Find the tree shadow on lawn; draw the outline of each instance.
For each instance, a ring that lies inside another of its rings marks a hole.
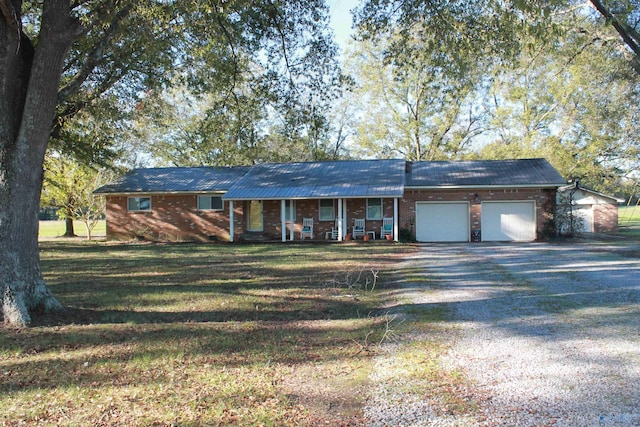
[[[188,244],[166,245],[87,245],[52,243],[43,246],[42,263],[45,279],[55,296],[67,307],[67,311],[49,316],[33,316],[34,324],[41,326],[104,323],[154,323],[345,319],[366,316],[377,308],[376,295],[362,291],[362,285],[372,287],[373,275],[392,264],[397,255],[391,254],[388,247],[337,247],[325,248],[318,245],[200,245]]]
[[[355,276],[359,272],[372,270],[377,271],[388,268],[401,253],[390,253],[389,247],[345,247],[313,245],[198,245],[192,244],[127,246],[90,246],[57,244],[44,247],[41,264],[47,283],[60,294],[87,289],[91,292],[106,290],[110,292],[122,287],[135,288],[142,292],[146,288],[153,292],[153,287],[166,290],[173,286],[196,292],[235,292],[241,289],[264,289],[313,288],[328,286],[347,275]]]
[[[374,331],[373,337],[380,337],[382,320],[369,319],[361,322],[310,322],[210,323],[190,324],[186,323],[131,325],[75,325],[58,328],[37,328],[5,331],[0,339],[0,355],[15,354],[3,361],[0,376],[0,395],[20,391],[74,387],[107,386],[120,387],[169,382],[168,372],[178,365],[191,366],[196,370],[211,372],[237,367],[267,367],[273,364],[292,365],[321,361],[326,364],[332,360],[353,359],[359,347],[357,343]]]
[[[296,297],[295,305],[290,298],[273,298],[265,299],[253,309],[245,310],[232,307],[227,309],[209,310],[162,311],[154,310],[146,310],[138,305],[136,309],[124,310],[82,308],[69,306],[65,307],[64,311],[44,314],[39,312],[32,317],[32,326],[52,326],[106,324],[156,324],[194,322],[232,322],[285,321],[327,320],[346,320],[364,318],[380,311],[380,306],[371,302],[364,302],[352,294],[344,297],[328,298],[306,297]]]

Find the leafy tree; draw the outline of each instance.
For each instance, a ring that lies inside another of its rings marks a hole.
[[[284,53],[270,69],[261,57],[239,48],[234,50],[235,66],[223,79],[213,77],[198,69],[174,91],[161,93],[157,92],[146,98],[140,106],[151,115],[140,119],[149,131],[140,137],[150,142],[150,149],[162,164],[233,165],[279,160],[306,160],[327,157],[326,141],[330,127],[327,117],[340,91],[341,70],[336,57],[337,51],[328,31],[328,15],[320,10],[314,12],[307,28],[298,34],[278,30],[279,47]],[[205,62],[201,65],[206,71],[211,67]],[[274,78],[279,70],[284,78]],[[269,57],[273,57],[273,52],[268,51]]]
[[[394,63],[383,59],[384,51],[393,41],[396,35],[392,33],[384,40],[378,40],[375,45],[369,41],[359,41],[354,46],[354,50],[347,60],[350,65],[357,84],[353,101],[361,108],[356,143],[367,156],[402,157],[411,160],[439,160],[459,157],[466,149],[469,141],[483,130],[480,118],[475,113],[473,103],[474,87],[480,80],[471,63],[465,64],[465,73],[452,75],[444,71],[436,58],[423,56],[414,63]],[[431,41],[412,40],[417,49]]]
[[[99,221],[103,219],[106,209],[106,201],[104,197],[98,197],[93,194],[93,190],[112,181],[115,177],[115,173],[110,169],[103,169],[88,171],[87,179],[84,183],[83,188],[77,190],[77,195],[78,207],[74,213],[75,217],[84,224],[88,240],[92,240],[92,232]]]
[[[552,42],[569,29],[577,29],[575,25],[563,26],[556,23],[556,17],[578,10],[582,16],[590,16],[594,19],[600,19],[614,28],[619,35],[618,42],[625,45],[636,71],[640,73],[640,3],[636,0],[530,0],[526,1],[518,0],[505,1],[499,0],[439,0],[426,2],[419,0],[366,0],[356,12],[354,20],[362,37],[374,39],[393,28],[404,36],[393,43],[386,56],[394,61],[409,61],[425,53],[412,50],[410,41],[414,33],[434,34],[433,42],[425,47],[426,53],[438,52],[447,69],[460,70],[460,60],[470,56],[489,64],[497,58],[508,63],[522,51],[535,47],[538,43]]]
[[[619,185],[619,178],[637,169],[640,137],[637,121],[640,102],[638,90],[639,76],[633,72],[615,44],[606,43],[612,38],[610,32],[600,24],[581,15],[575,15],[570,17],[572,23],[581,22],[581,31],[566,32],[553,46],[543,45],[536,50],[521,53],[519,67],[512,69],[501,69],[495,76],[490,92],[488,110],[492,120],[495,141],[483,147],[479,155],[484,158],[545,157],[567,178],[580,178],[585,185],[604,191],[613,191]]]
[[[262,137],[259,128],[264,116],[264,101],[254,97],[249,89],[246,93],[237,93],[234,100],[228,102],[224,95],[213,93],[195,94],[184,86],[178,86],[162,93],[152,94],[140,103],[140,113],[133,118],[134,130],[132,150],[149,152],[153,156],[154,166],[223,165],[235,165],[251,163],[256,157],[256,151]]]
[[[72,164],[68,159],[61,159],[58,154],[53,158],[50,154],[45,161],[51,166],[45,166],[45,179],[41,199],[41,206],[58,208],[57,214],[60,219],[65,220],[65,232],[64,237],[75,237],[74,223],[75,213],[79,203],[77,197],[75,184],[77,180],[86,181],[84,174],[81,174],[79,170],[80,165],[76,163]]]
[[[620,36],[625,45],[631,50],[631,60],[636,71],[640,74],[640,3],[636,0],[618,0],[614,1],[590,0],[589,1],[602,17],[606,23],[611,25]]]
[[[492,90],[489,105],[495,141],[481,152],[484,157],[518,157],[538,155],[549,157],[562,173],[569,177],[582,177],[586,184],[602,189],[609,187],[622,176],[637,168],[637,81],[630,76],[630,65],[640,74],[637,44],[640,4],[635,0],[617,1],[534,0],[530,1],[465,1],[369,0],[357,10],[355,20],[361,38],[379,43],[393,30],[399,35],[383,51],[384,59],[399,66],[417,63],[424,57],[441,66],[445,75],[464,76],[470,59],[476,59],[481,72],[491,75],[497,67],[501,70],[489,83]],[[416,34],[428,42],[415,46]],[[433,35],[431,42],[425,35]]]
[[[111,168],[114,162],[121,154],[121,148],[132,133],[132,129],[125,125],[127,114],[118,108],[118,103],[114,96],[106,95],[85,107],[71,118],[67,119],[64,126],[57,129],[55,137],[51,139],[45,159],[45,178],[41,206],[59,207],[58,216],[65,221],[65,237],[75,237],[74,221],[83,210],[77,208],[96,204],[91,197],[86,197],[82,203],[79,199],[80,195],[87,190],[91,194],[91,189],[85,187],[94,177],[99,169]]]
[[[93,196],[93,190],[113,178],[115,174],[106,169],[95,169],[70,157],[56,153],[48,153],[45,163],[45,179],[42,194],[42,205],[59,208],[58,213],[59,217],[67,222],[65,237],[74,237],[73,220],[79,220],[84,223],[88,239],[91,240],[91,232],[105,212],[105,203],[104,198]]]
[[[46,286],[40,270],[37,241],[38,229],[37,214],[39,207],[45,153],[51,137],[59,135],[67,122],[83,109],[104,97],[113,95],[121,104],[123,110],[135,108],[140,95],[166,87],[180,75],[186,83],[203,91],[221,93],[234,87],[242,65],[241,52],[251,52],[254,64],[263,64],[265,80],[275,87],[290,88],[294,70],[302,73],[303,66],[289,60],[290,54],[321,41],[311,36],[326,12],[323,0],[293,0],[285,2],[235,0],[231,1],[148,2],[105,0],[92,2],[0,0],[0,242],[0,295],[4,322],[15,325],[28,325],[34,310],[58,310],[62,308]],[[70,148],[82,151],[82,142]],[[278,84],[284,78],[286,85]]]

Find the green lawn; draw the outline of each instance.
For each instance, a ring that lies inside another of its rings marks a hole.
[[[0,425],[133,425],[161,425],[298,426],[358,424],[373,356],[382,337],[392,335],[395,322],[379,308],[392,297],[398,259],[413,247],[386,243],[233,245],[225,244],[148,244],[130,245],[72,240],[41,241],[42,271],[52,291],[69,311],[63,316],[34,318],[35,326],[26,330],[3,329],[0,335]],[[433,380],[446,381],[446,376],[435,372]]]
[[[622,207],[619,207],[618,217],[619,229],[622,234],[630,238],[640,238],[640,206],[626,206]]]
[[[52,238],[59,237],[65,234],[65,221],[40,221],[39,226],[39,238]],[[106,221],[103,220],[98,222],[92,232],[92,238],[104,238],[106,235]],[[80,221],[74,221],[74,231],[77,236],[86,238],[87,232],[85,224]]]
[[[619,221],[619,225],[623,227],[640,227],[640,206],[625,206],[623,207],[619,207],[619,216],[618,214]]]

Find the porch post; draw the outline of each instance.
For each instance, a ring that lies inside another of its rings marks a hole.
[[[294,229],[295,223],[293,219],[294,219],[295,208],[293,200],[290,200],[289,219],[290,217],[289,224],[290,228],[289,229],[290,240],[293,241],[295,237],[294,234],[295,230]]]
[[[398,198],[394,198],[394,213],[393,218],[394,216],[393,226],[393,230],[394,236],[393,238],[396,243],[399,239],[399,226],[398,221],[399,223],[398,212]]]
[[[348,233],[347,214],[347,199],[343,199],[343,206],[342,219],[343,217],[342,226],[342,234],[345,235]]]
[[[231,199],[229,202],[229,219],[230,223],[229,228],[230,238],[230,242],[234,242],[234,203]]]
[[[286,240],[286,203],[284,199],[282,199],[281,202],[281,236],[282,242],[285,242]]]
[[[338,234],[337,238],[339,242],[343,240],[343,234],[342,230],[343,226],[342,227],[343,222],[342,209],[342,200],[340,197],[338,200],[337,212],[338,224],[337,223],[338,230]]]

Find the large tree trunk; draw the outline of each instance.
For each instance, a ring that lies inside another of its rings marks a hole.
[[[44,2],[40,34],[35,52],[30,41],[22,31],[20,19],[21,0],[0,0],[0,243],[0,302],[5,323],[17,326],[27,326],[31,321],[31,311],[38,309],[46,311],[57,310],[62,308],[46,286],[41,273],[38,245],[38,214],[43,175],[44,154],[48,143],[54,117],[59,83],[65,57],[70,44],[79,34],[79,24],[71,18],[69,0],[48,0]]]
[[[65,219],[65,233],[64,233],[63,237],[76,237],[74,227],[74,220],[71,214],[67,214],[67,215]]]

